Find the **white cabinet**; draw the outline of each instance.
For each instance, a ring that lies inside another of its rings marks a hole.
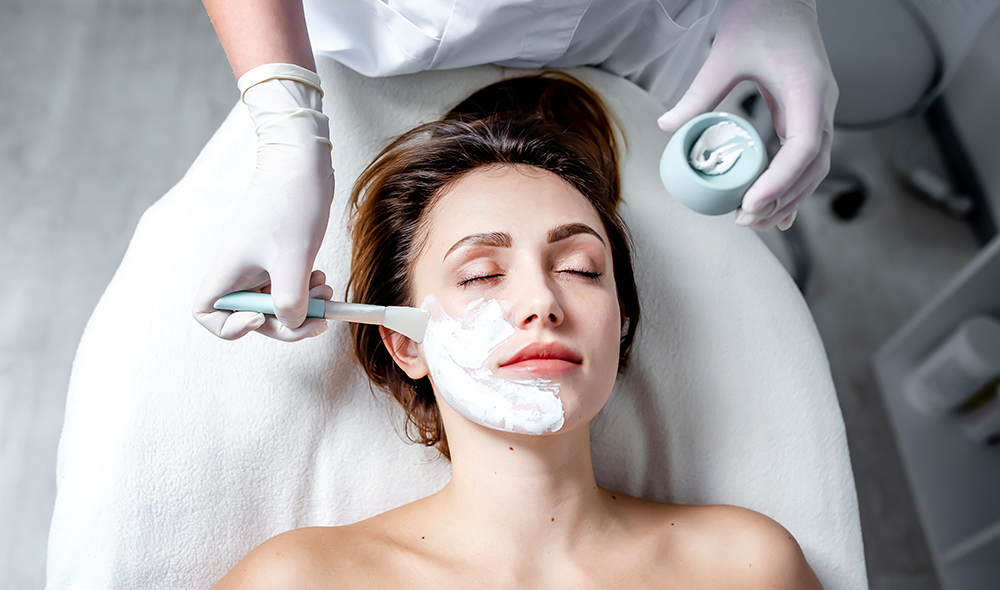
[[[979,446],[964,436],[957,416],[951,415],[941,418],[928,417],[915,409],[904,395],[902,385],[915,366],[954,330],[963,319],[977,312],[989,313],[1000,318],[1000,239],[999,235],[989,243],[933,300],[892,336],[873,356],[873,365],[941,582],[947,590],[994,590],[1000,587],[1000,445],[988,447]]]

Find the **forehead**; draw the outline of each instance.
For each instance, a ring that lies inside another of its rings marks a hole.
[[[426,248],[448,248],[457,240],[475,232],[506,231],[517,239],[537,236],[544,240],[551,228],[570,223],[584,223],[599,232],[606,242],[607,238],[599,216],[591,203],[569,183],[553,173],[526,165],[506,165],[479,168],[464,175],[441,195],[429,212]]]

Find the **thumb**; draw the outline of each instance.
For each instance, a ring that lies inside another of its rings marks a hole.
[[[733,74],[731,68],[725,64],[717,63],[722,60],[714,59],[711,53],[688,89],[675,106],[662,115],[657,122],[662,131],[671,132],[675,131],[692,118],[702,113],[714,109],[736,85],[738,81]]]
[[[285,268],[271,272],[271,296],[276,318],[286,327],[294,329],[302,325],[306,318],[308,307],[308,297],[310,272],[304,268]]]

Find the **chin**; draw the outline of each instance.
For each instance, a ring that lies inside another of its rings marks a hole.
[[[563,404],[564,418],[563,425],[558,429],[552,432],[552,434],[567,432],[575,429],[585,424],[589,424],[605,405],[610,397],[610,392],[599,399],[582,399],[578,398],[571,393],[564,396],[562,391],[559,398]]]

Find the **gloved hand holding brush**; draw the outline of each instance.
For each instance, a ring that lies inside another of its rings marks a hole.
[[[294,341],[321,333],[326,327],[326,320],[319,318],[306,319],[308,297],[330,299],[333,293],[318,295],[326,277],[316,284],[317,276],[311,270],[327,228],[334,191],[334,173],[332,168],[328,118],[322,112],[320,81],[317,74],[305,68],[290,64],[266,64],[252,69],[241,76],[238,84],[258,135],[256,168],[249,186],[239,205],[222,226],[228,230],[211,268],[201,284],[193,309],[195,318],[211,332],[224,339],[239,338],[253,330],[282,341]],[[220,297],[233,291],[258,290],[268,285],[272,296],[276,318],[252,312],[232,312],[214,309],[213,304]]]

